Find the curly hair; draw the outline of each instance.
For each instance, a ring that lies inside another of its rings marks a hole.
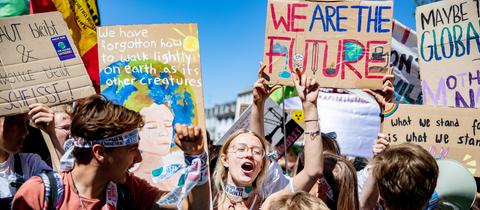
[[[115,136],[134,129],[143,127],[144,124],[143,119],[139,113],[127,109],[110,101],[106,100],[102,95],[93,95],[80,102],[75,108],[72,115],[71,134],[74,137],[79,137],[87,140],[97,140]],[[83,163],[84,161],[89,162],[91,158],[91,149],[75,148],[74,155],[77,160]]]
[[[374,163],[373,174],[378,184],[380,195],[383,198],[385,207],[395,210],[406,209],[422,209],[430,199],[435,189],[439,172],[438,166],[433,156],[420,146],[412,143],[405,143],[393,146],[381,154],[374,158]]]

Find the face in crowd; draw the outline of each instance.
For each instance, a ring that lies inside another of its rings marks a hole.
[[[227,181],[239,186],[252,186],[254,182],[261,172],[264,167],[266,162],[265,147],[261,139],[250,133],[242,133],[232,139],[226,149],[222,149],[221,160],[224,167],[228,170]]]
[[[21,114],[17,115],[3,117],[0,118],[0,129],[1,127],[0,136],[0,149],[11,154],[17,153],[21,150],[28,132],[27,125],[27,114]]]

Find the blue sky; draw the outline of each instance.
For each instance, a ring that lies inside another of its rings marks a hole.
[[[265,32],[266,0],[244,0],[240,1],[208,0],[201,1],[185,0],[103,0],[98,2],[101,21],[102,25],[181,23],[197,23],[199,30],[200,50],[204,89],[204,100],[206,109],[215,105],[235,100],[237,93],[250,87],[256,80],[259,63],[262,59]],[[394,0],[394,18],[410,27],[415,28],[414,14],[415,5],[412,0]]]

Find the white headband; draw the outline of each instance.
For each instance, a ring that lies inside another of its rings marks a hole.
[[[102,145],[107,148],[120,147],[132,145],[138,143],[140,139],[139,136],[139,129],[135,129],[112,137],[110,137],[104,139],[96,140],[86,140],[82,138],[78,137],[74,137],[69,139],[65,142],[65,152],[60,160],[60,169],[63,171],[69,171],[73,168],[75,160],[72,153],[75,147],[82,148],[90,148],[94,146],[92,145],[98,144]]]

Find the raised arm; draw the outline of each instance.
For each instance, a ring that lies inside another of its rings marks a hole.
[[[64,152],[63,145],[60,144],[60,142],[57,137],[55,129],[54,112],[46,105],[41,103],[37,103],[29,106],[30,112],[29,110],[28,114],[32,121],[35,126],[46,133],[47,133],[51,140],[58,156],[61,157]]]
[[[250,118],[250,130],[256,133],[261,136],[265,136],[264,131],[264,106],[265,102],[271,93],[282,86],[276,85],[272,87],[268,86],[265,79],[261,77],[262,73],[265,69],[266,65],[262,64],[258,72],[259,78],[255,83],[252,90],[253,92],[253,97],[252,110]]]
[[[323,148],[317,108],[317,101],[319,89],[319,84],[313,78],[307,77],[302,78],[301,73],[297,71],[297,75],[295,75],[294,80],[295,86],[302,103],[304,114],[305,124],[304,143],[305,166],[302,171],[293,177],[289,185],[282,190],[271,195],[271,197],[277,197],[283,194],[287,194],[299,191],[309,191],[323,173],[323,167],[324,163],[323,156]],[[262,208],[269,209],[271,199],[267,199]]]
[[[188,167],[193,165],[198,166],[195,159],[201,160],[201,164],[199,174],[193,174],[192,178],[188,175],[187,180],[193,179],[198,179],[198,182],[189,193],[185,202],[183,202],[182,209],[198,210],[209,209],[210,207],[210,183],[208,172],[208,161],[205,149],[202,132],[200,126],[189,126],[182,124],[175,124],[174,128],[175,132],[174,141],[183,151],[185,156],[185,162]],[[160,209],[158,203],[153,209]],[[187,181],[185,183],[187,186]]]
[[[360,210],[366,210],[373,209],[376,205],[378,200],[379,194],[377,184],[372,174],[372,169],[375,165],[369,164],[362,170],[367,170],[367,179],[360,194],[359,199]],[[389,143],[386,139],[384,134],[380,133],[379,132],[376,143],[374,144],[373,149],[374,157],[380,154],[389,147]]]

